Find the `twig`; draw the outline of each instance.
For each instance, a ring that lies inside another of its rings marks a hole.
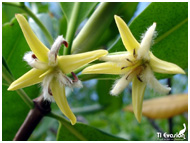
[[[173,124],[172,117],[168,119],[169,129],[169,133],[172,134],[173,132]],[[171,79],[172,78],[168,78],[167,81],[169,87],[171,87],[172,86]],[[173,92],[171,90],[168,95],[169,95]]]
[[[159,132],[163,135],[164,132],[162,130],[156,123],[153,119],[147,118],[148,120],[151,124],[157,131],[158,132]]]
[[[44,101],[42,96],[39,97],[33,100],[35,107],[34,105],[34,109],[31,109],[28,114],[24,122],[16,134],[13,140],[16,141],[24,141],[28,140],[28,139],[32,133],[33,131],[36,127],[43,117],[51,111],[50,104],[50,102],[46,101]]]

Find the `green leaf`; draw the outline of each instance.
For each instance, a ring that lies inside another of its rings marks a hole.
[[[114,82],[114,80],[99,80],[97,84],[97,86],[96,90],[98,94],[99,99],[99,103],[107,108],[104,110],[109,113],[110,113],[122,107],[122,94],[121,94],[118,96],[113,96],[109,94],[112,86],[113,86]]]
[[[58,27],[59,22],[56,18],[52,16],[52,18],[49,14],[45,13],[40,13],[42,14],[38,14],[36,15],[44,25],[50,33],[54,39],[56,39],[58,35],[58,29],[55,28]],[[44,33],[38,25],[33,19],[29,19],[29,23],[31,27],[36,35],[40,40],[43,43],[49,48],[51,48],[51,46],[48,41],[45,35],[44,34]]]
[[[188,65],[188,3],[176,3],[160,3],[156,2],[158,3],[151,3],[139,16],[135,18],[129,26],[131,31],[137,40],[140,42],[140,38],[143,32],[144,34],[145,30],[156,21],[157,25],[156,29],[158,33],[158,35],[151,49],[151,50],[155,56],[163,60],[177,64],[179,66],[184,69],[187,69]],[[109,49],[109,52],[113,52],[124,51],[125,49],[121,40],[122,39],[118,39],[116,43]],[[156,77],[160,79],[163,78],[169,77],[169,75],[160,74],[156,74]]]
[[[15,15],[15,13],[23,13],[23,10],[18,7],[10,6],[12,5],[7,5],[3,3],[2,6],[2,24],[3,24],[10,21]]]
[[[100,38],[97,42],[98,42],[97,46],[96,46],[97,48],[101,46],[109,47],[110,42],[113,42],[113,40],[115,41],[116,36],[117,38],[118,32],[118,31],[115,21],[113,20],[109,27],[110,28],[108,28],[101,33],[103,33]],[[118,12],[117,10],[115,14],[120,15],[122,15],[122,17],[125,17],[125,20],[127,24],[131,19],[133,17],[134,13],[136,10],[138,3],[136,2],[122,2],[119,7]]]
[[[2,58],[2,64],[6,70],[7,70],[9,74],[12,74],[3,56]]]
[[[95,141],[122,141],[126,140],[118,137],[113,136],[102,131],[93,127],[87,125],[82,123],[77,123],[73,126],[72,127],[72,133],[71,130],[68,130],[68,126],[67,128],[60,123],[60,124],[57,136],[57,140],[60,141],[78,141],[82,140]],[[74,131],[75,133],[74,135],[73,133]]]
[[[88,51],[93,50],[98,48],[97,46],[98,42],[105,31],[109,26],[113,20],[113,17],[116,11],[118,10],[120,3],[106,2],[105,3],[101,3],[98,7],[93,13],[75,39],[73,43],[72,50],[71,52],[74,53],[79,53]]]
[[[81,13],[78,16],[76,24],[76,27],[78,27],[81,22],[86,18],[97,4],[97,2],[81,2],[80,5],[79,13]],[[71,19],[72,12],[74,7],[75,2],[62,2],[60,3],[63,11],[67,19],[68,24]]]
[[[22,59],[24,53],[30,50],[26,42],[18,23],[15,18],[9,23],[5,24],[2,28],[2,54],[6,61],[9,68],[11,72],[15,78],[16,79],[21,76],[30,69],[27,65]],[[2,89],[2,132],[3,140],[12,140],[20,126],[24,120],[26,116],[29,109],[20,97],[15,91],[7,91],[8,86],[3,84]],[[29,97],[33,98],[39,95],[39,87],[37,86],[33,86],[25,89],[25,90]]]
[[[59,23],[59,34],[63,35],[64,38],[66,36],[67,26],[67,21],[65,16],[61,16],[63,17],[59,20],[60,25]]]

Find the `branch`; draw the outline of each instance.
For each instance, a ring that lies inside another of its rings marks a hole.
[[[16,141],[24,141],[28,140],[28,139],[32,133],[43,117],[51,111],[50,104],[50,102],[46,101],[45,102],[42,96],[39,97],[33,100],[34,104],[34,109],[31,109],[28,114],[24,122],[16,134],[13,140]]]
[[[156,123],[153,119],[147,118],[148,120],[151,124],[156,130],[157,132],[161,132],[162,135],[164,132],[162,130]]]
[[[173,124],[172,117],[168,119],[169,129],[169,133],[172,134],[173,132]],[[172,78],[168,78],[167,81],[169,87],[171,87],[172,86],[171,79]],[[169,95],[173,92],[171,91],[167,94]]]

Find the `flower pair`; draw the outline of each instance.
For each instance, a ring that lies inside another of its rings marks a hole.
[[[25,18],[21,15],[17,13],[16,17],[20,25],[26,39],[32,51],[25,54],[24,59],[33,69],[28,72],[18,79],[11,84],[8,90],[14,90],[42,82],[43,92],[44,99],[50,100],[54,99],[58,106],[65,116],[69,118],[72,124],[76,124],[76,117],[72,112],[67,102],[65,94],[65,85],[71,88],[76,87],[82,87],[81,82],[73,72],[75,70],[81,67],[86,64],[98,59],[102,60],[107,62],[94,65],[87,68],[83,70],[82,74],[89,74],[93,73],[98,74],[116,74],[121,75],[120,79],[116,81],[110,93],[113,95],[117,95],[123,91],[131,81],[133,82],[132,89],[132,95],[133,109],[136,117],[139,122],[141,121],[142,108],[142,104],[144,95],[144,91],[147,84],[151,87],[157,91],[161,93],[168,93],[171,89],[160,84],[154,76],[153,72],[166,73],[180,73],[184,74],[184,72],[181,68],[174,64],[163,61],[157,58],[149,51],[151,46],[152,40],[155,33],[156,23],[153,24],[147,31],[144,36],[140,45],[133,36],[129,29],[123,20],[119,17],[115,16],[116,23],[118,27],[124,45],[127,50],[128,51],[121,54],[116,54],[118,53],[107,55],[107,50],[98,50],[74,55],[58,56],[59,49],[62,44],[67,47],[68,45],[67,41],[61,36],[56,39],[50,50],[40,42],[31,29]],[[73,79],[69,78],[66,74],[70,73],[73,75]]]

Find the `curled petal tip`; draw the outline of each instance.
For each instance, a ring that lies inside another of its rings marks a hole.
[[[67,41],[63,41],[63,45],[64,44],[67,49],[68,47],[68,42]]]

